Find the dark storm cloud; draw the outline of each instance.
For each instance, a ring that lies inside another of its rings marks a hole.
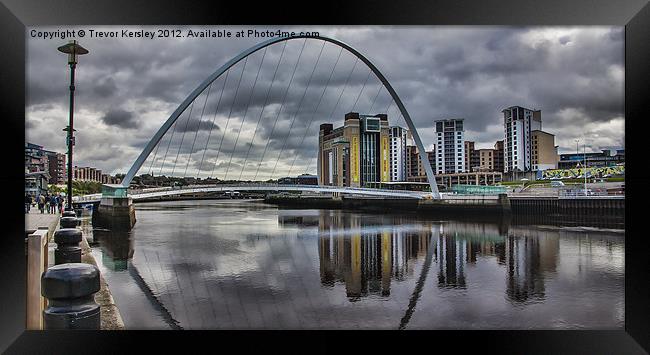
[[[126,111],[122,109],[116,108],[118,109],[113,109],[107,112],[101,119],[105,124],[122,128],[137,128],[139,125],[132,112]]]
[[[299,28],[294,30],[316,30],[350,44],[370,59],[387,78],[405,104],[425,145],[433,143],[433,120],[447,118],[464,118],[468,138],[488,147],[503,136],[501,109],[514,105],[542,110],[543,128],[554,134],[561,151],[571,148],[573,140],[588,131],[597,132],[613,131],[593,140],[599,144],[618,145],[623,143],[623,131],[617,131],[623,118],[623,28],[419,27]],[[202,168],[199,155],[206,151],[206,159],[225,156],[237,165],[265,155],[274,160],[261,167],[270,175],[278,155],[286,156],[286,161],[277,163],[287,170],[296,156],[304,168],[313,163],[319,125],[327,121],[340,126],[343,114],[351,110],[372,114],[388,112],[391,124],[407,126],[389,95],[369,69],[353,56],[328,42],[307,41],[301,54],[303,40],[288,41],[283,54],[283,44],[274,45],[238,63],[210,86],[210,95],[205,90],[159,143],[159,155],[163,156],[169,143],[169,155],[188,164],[189,170]],[[84,38],[84,44],[91,52],[81,57],[77,70],[77,108],[88,146],[78,146],[89,151],[93,141],[111,142],[124,147],[122,159],[104,170],[124,171],[162,124],[185,98],[209,75],[238,53],[261,41],[255,38],[211,40],[129,40]],[[57,41],[30,40],[28,48],[28,117],[34,137],[47,147],[60,147],[63,140],[45,133],[53,118],[66,115],[68,74],[64,56],[56,52]],[[97,132],[92,130],[93,121],[112,125],[112,130]],[[187,124],[186,115],[191,109],[193,118]],[[131,137],[119,128],[130,129]]]
[[[207,120],[200,120],[200,121],[195,118],[188,121],[187,119],[183,120],[179,120],[177,128],[177,132],[196,132],[200,130],[203,131],[207,131],[211,130],[214,132],[221,130],[219,126]]]

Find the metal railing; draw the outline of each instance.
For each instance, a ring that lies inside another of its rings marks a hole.
[[[585,189],[564,189],[558,191],[558,198],[563,199],[589,198],[603,199],[610,198],[620,199],[625,198],[625,194],[621,192],[616,193],[612,194],[605,190],[595,190],[587,189],[585,192]]]
[[[83,202],[96,201],[101,199],[102,195],[103,194],[99,193],[97,194],[92,194],[80,196],[73,196],[72,199],[73,202]]]

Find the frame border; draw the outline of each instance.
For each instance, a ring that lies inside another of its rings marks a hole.
[[[269,2],[258,5],[251,14],[251,4],[243,2],[218,3],[203,1],[193,5],[171,0],[133,2],[125,0],[109,1],[52,0],[45,2],[30,0],[2,0],[0,7],[0,27],[2,31],[0,42],[0,94],[6,125],[12,131],[5,135],[6,163],[1,176],[8,201],[22,199],[24,184],[22,153],[25,105],[25,26],[50,25],[128,24],[151,25],[214,24],[267,24],[380,25],[480,25],[549,26],[610,25],[625,26],[625,113],[628,157],[628,192],[626,204],[645,206],[647,178],[643,174],[640,139],[628,137],[643,134],[642,113],[647,116],[650,94],[650,7],[647,0],[592,0],[535,2],[531,0],[484,1],[475,3],[468,0],[428,2],[423,1],[350,3],[337,0],[313,10],[315,3]],[[269,345],[286,350],[290,347],[305,350],[404,350],[416,344],[439,348],[441,343],[464,350],[482,351],[489,350],[507,353],[647,353],[650,349],[650,293],[649,289],[650,271],[647,238],[639,227],[643,209],[630,206],[626,209],[626,230],[625,330],[551,331],[542,330],[526,331],[419,331],[401,332],[379,331],[335,331],[323,332],[291,331],[201,331],[183,332],[145,331],[109,332],[95,331],[25,331],[25,265],[22,235],[24,218],[12,202],[5,218],[7,222],[0,280],[5,289],[1,297],[3,328],[0,337],[0,350],[10,353],[43,352],[87,353],[92,352],[124,352],[137,344],[146,345],[149,351],[173,349],[174,344],[181,347],[207,345],[211,350],[228,343],[242,350],[258,350]]]

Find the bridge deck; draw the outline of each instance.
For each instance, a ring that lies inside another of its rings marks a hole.
[[[428,192],[378,189],[330,186],[308,185],[289,185],[267,184],[255,184],[253,185],[227,185],[195,186],[180,188],[158,188],[130,191],[129,194],[133,200],[187,194],[216,192],[239,191],[294,191],[318,193],[337,193],[354,195],[375,196],[398,198],[424,199],[432,195]],[[77,197],[73,197],[73,201],[77,203],[90,203],[99,201],[101,198],[101,193]]]

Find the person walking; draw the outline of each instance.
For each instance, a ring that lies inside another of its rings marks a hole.
[[[48,214],[50,213],[50,209],[49,208],[51,196],[50,196],[48,192],[45,197],[45,203],[44,207]]]
[[[60,193],[58,196],[58,210],[59,214],[62,214],[63,212],[63,201],[64,199],[62,195]]]
[[[45,213],[44,212],[45,198],[41,193],[38,198],[38,207],[40,211],[41,214]]]
[[[32,200],[31,194],[27,193],[25,195],[25,213],[29,213],[30,211]]]
[[[56,214],[56,208],[58,204],[58,200],[56,195],[52,195],[50,201],[50,213],[52,214]]]

